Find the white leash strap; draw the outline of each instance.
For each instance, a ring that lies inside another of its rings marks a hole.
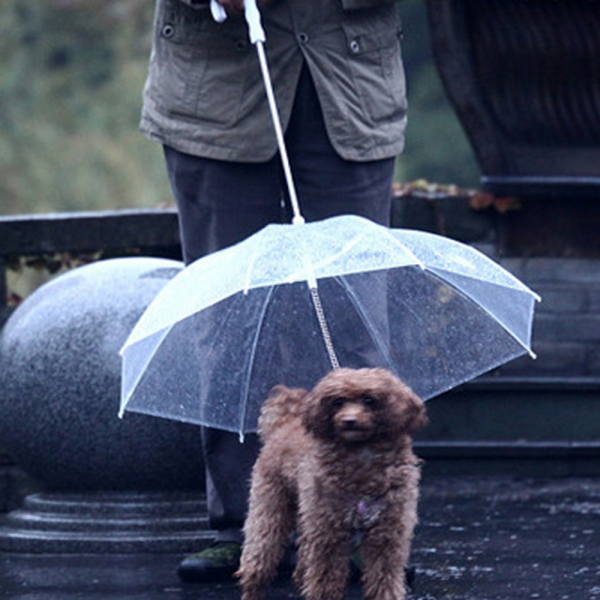
[[[278,147],[294,216],[293,224],[302,224],[306,221],[301,214],[288,156],[273,88],[264,47],[266,40],[265,32],[262,26],[260,14],[255,0],[245,0],[245,17],[249,30],[249,37],[252,44],[256,46],[264,85],[277,140]],[[227,17],[225,10],[216,0],[211,0],[211,12],[216,22],[223,22]]]

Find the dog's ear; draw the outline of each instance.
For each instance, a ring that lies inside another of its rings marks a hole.
[[[260,437],[264,440],[291,418],[300,416],[301,409],[303,398],[308,394],[306,390],[299,388],[289,388],[283,385],[278,385],[272,389],[268,398],[263,405],[258,423],[258,432]]]
[[[318,438],[324,438],[328,437],[330,430],[330,424],[324,399],[319,395],[312,391],[303,399],[301,415],[303,426],[308,432]]]
[[[428,423],[428,419],[426,413],[425,403],[409,388],[405,386],[402,393],[403,397],[403,428],[405,432],[411,435]]]
[[[388,401],[386,405],[388,413],[386,419],[390,428],[389,434],[393,436],[402,435],[412,436],[418,429],[427,424],[428,420],[426,414],[425,404],[413,390],[401,380],[394,377],[388,380],[388,386],[387,393]]]

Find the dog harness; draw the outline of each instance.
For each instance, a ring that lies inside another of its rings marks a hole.
[[[384,507],[384,502],[382,497],[378,498],[371,498],[365,497],[358,500],[358,501],[353,508],[351,523],[352,529],[358,532],[367,530],[377,523],[380,517]]]

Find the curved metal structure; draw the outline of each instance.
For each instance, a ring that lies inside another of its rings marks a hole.
[[[550,191],[582,196],[600,188],[600,27],[600,3],[585,0],[427,0],[434,54],[449,96],[473,145],[483,172],[483,183],[497,193],[535,194]]]

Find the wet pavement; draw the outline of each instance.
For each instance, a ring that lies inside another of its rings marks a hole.
[[[411,600],[600,600],[600,479],[517,479],[494,477],[430,477],[426,474],[423,482],[419,524],[413,546],[412,562],[417,570],[415,588]],[[38,555],[0,554],[0,599],[8,600],[103,600],[108,598],[122,600],[231,600],[240,598],[236,585],[181,585],[175,571],[181,555]],[[269,600],[299,598],[290,581],[276,582],[265,597]],[[347,598],[351,600],[363,598],[359,586],[351,586]]]

